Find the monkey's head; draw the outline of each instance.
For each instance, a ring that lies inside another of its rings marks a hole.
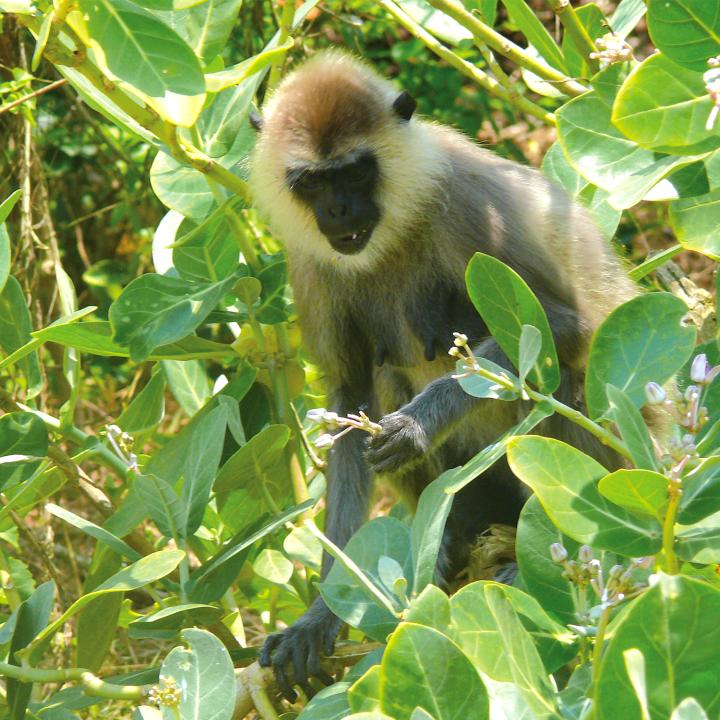
[[[252,158],[251,182],[257,206],[283,238],[291,252],[296,249],[355,267],[366,265],[382,254],[410,221],[427,184],[426,178],[437,170],[436,159],[417,132],[418,121],[411,120],[415,107],[415,100],[375,74],[370,68],[348,55],[334,51],[317,54],[286,78],[265,105],[262,118],[254,118],[261,135]]]

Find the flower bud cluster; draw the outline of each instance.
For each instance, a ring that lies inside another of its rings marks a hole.
[[[633,51],[631,46],[622,38],[612,33],[608,33],[595,41],[598,51],[589,54],[590,59],[598,59],[602,70],[610,65],[622,62],[633,60]]]
[[[316,408],[307,412],[306,417],[308,421],[321,427],[325,432],[318,436],[314,442],[315,447],[320,450],[329,450],[340,437],[354,429],[365,431],[372,435],[377,434],[381,429],[380,425],[370,420],[368,416],[362,411],[357,414],[350,414],[346,417],[342,417],[335,412],[329,411],[323,408]],[[340,433],[334,434],[326,431],[342,429]]]
[[[123,431],[118,425],[111,424],[106,426],[106,436],[115,453],[127,464],[130,469],[134,470],[138,470],[138,459],[136,454],[132,452],[134,441],[133,437],[128,433]]]
[[[175,707],[180,703],[181,697],[181,690],[174,678],[169,676],[161,676],[159,684],[152,687],[148,693],[148,700],[160,707]]]

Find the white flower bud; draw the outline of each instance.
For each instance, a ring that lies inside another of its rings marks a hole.
[[[695,383],[705,383],[708,374],[711,368],[707,360],[707,357],[703,352],[695,357],[692,363],[690,373],[691,380]]]
[[[658,405],[664,402],[667,397],[663,388],[658,383],[650,382],[645,385],[645,392],[647,400],[650,405]]]
[[[316,448],[322,450],[331,448],[333,445],[335,440],[334,436],[328,433],[324,433],[317,438],[314,443]]]
[[[456,346],[452,346],[448,352],[448,353],[451,357],[456,358],[458,359],[462,357],[461,353],[458,347]]]
[[[553,561],[558,564],[561,564],[566,561],[568,557],[568,553],[566,549],[562,544],[558,543],[553,543],[550,547],[550,555]]]
[[[306,414],[306,419],[310,422],[315,423],[319,423],[323,421],[323,418],[326,412],[325,408],[317,408],[309,410]]]
[[[456,347],[464,347],[468,344],[468,339],[467,335],[460,333],[454,332],[453,334],[455,339],[454,343]]]
[[[579,548],[578,555],[578,559],[583,563],[590,563],[593,559],[593,552],[592,548],[587,545],[583,545]]]

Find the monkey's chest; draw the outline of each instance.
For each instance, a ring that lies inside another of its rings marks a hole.
[[[437,359],[442,359],[445,367],[448,349],[453,345],[453,332],[465,333],[473,343],[489,335],[487,328],[467,297],[465,292],[447,284],[427,282],[413,288],[404,287],[400,278],[395,286],[389,285],[384,292],[377,292],[365,298],[356,308],[355,323],[367,340],[373,354],[373,363],[377,366],[392,365],[432,379]]]

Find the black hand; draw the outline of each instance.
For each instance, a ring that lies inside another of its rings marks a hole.
[[[430,443],[427,435],[422,426],[410,415],[398,411],[385,416],[380,420],[381,432],[372,438],[365,456],[368,463],[375,473],[394,472],[404,465],[409,464],[420,459],[428,451]]]
[[[311,696],[315,693],[308,681],[309,677],[316,677],[326,684],[332,684],[333,678],[323,671],[320,665],[320,653],[331,655],[342,623],[319,598],[298,621],[285,630],[271,635],[267,638],[260,655],[259,662],[262,667],[272,667],[282,695],[290,702],[296,702],[297,694],[292,688],[293,683],[299,685],[307,695]],[[292,683],[289,678],[290,665],[292,668]]]

